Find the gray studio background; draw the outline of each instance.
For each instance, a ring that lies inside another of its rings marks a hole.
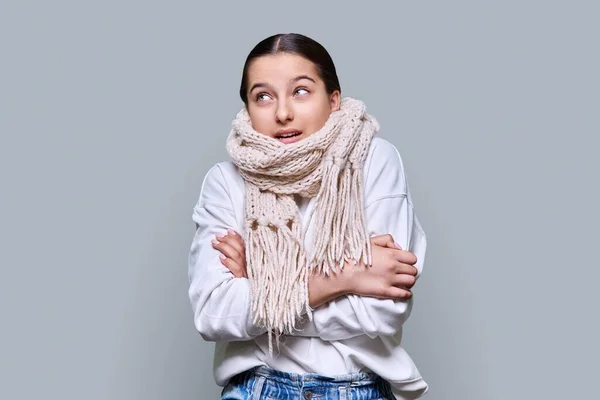
[[[213,163],[226,159],[224,143],[231,121],[241,105],[237,93],[243,60],[256,42],[276,32],[302,32],[325,44],[336,62],[344,94],[363,99],[382,125],[381,135],[396,144],[403,156],[417,211],[430,240],[424,275],[416,288],[414,313],[406,326],[405,345],[431,387],[430,400],[598,399],[598,260],[599,186],[599,4],[593,1],[447,1],[355,2],[289,2],[105,1],[62,1],[4,1],[0,6],[0,267],[0,399],[66,399],[113,400],[216,399],[218,391],[212,379],[212,348],[195,332],[187,292],[187,255],[194,228],[191,215],[205,173]]]

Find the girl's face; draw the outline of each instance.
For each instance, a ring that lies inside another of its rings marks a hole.
[[[315,64],[303,57],[288,53],[280,53],[275,55],[263,56],[253,60],[248,69],[248,104],[247,108],[253,129],[260,133],[277,139],[283,143],[288,144],[296,142],[313,134],[322,128],[332,112],[339,110],[341,98],[340,92],[336,90],[331,95],[327,93],[324,81],[319,77]]]

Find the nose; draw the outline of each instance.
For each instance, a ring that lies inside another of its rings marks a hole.
[[[276,111],[276,119],[281,123],[285,123],[285,122],[293,120],[293,111],[289,104],[285,101],[280,101],[278,104]]]

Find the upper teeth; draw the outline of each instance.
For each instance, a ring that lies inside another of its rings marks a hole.
[[[293,136],[299,133],[297,132],[290,132],[292,133],[288,133],[280,135],[280,137],[285,137],[283,138]]]

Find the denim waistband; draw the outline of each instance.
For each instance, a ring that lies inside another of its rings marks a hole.
[[[283,384],[288,384],[293,386],[311,384],[317,384],[323,386],[337,386],[347,384],[354,386],[359,386],[371,384],[381,381],[383,379],[376,374],[369,372],[359,372],[342,375],[331,376],[327,376],[311,373],[299,374],[280,371],[264,366],[259,366],[247,371],[248,374],[262,376]]]

